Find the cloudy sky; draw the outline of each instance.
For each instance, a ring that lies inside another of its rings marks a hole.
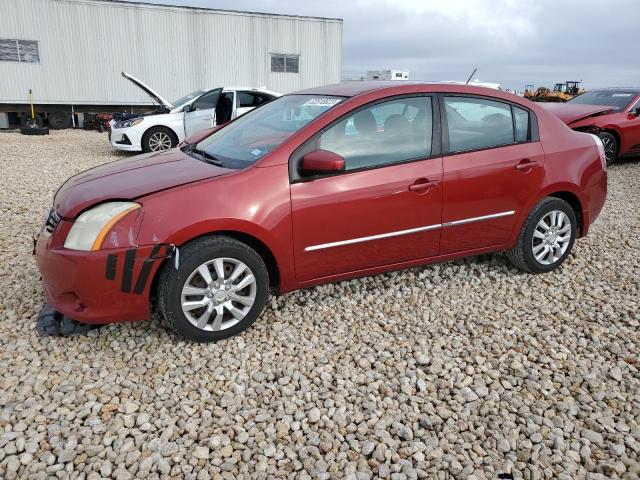
[[[640,0],[628,0],[357,0],[145,0],[159,3],[289,14],[337,17],[344,19],[343,42],[343,78],[358,78],[368,70],[396,68],[410,70],[411,79],[430,80],[466,80],[473,69],[478,66],[476,77],[481,80],[501,83],[504,87],[523,90],[525,83],[552,86],[556,82],[582,79],[586,88],[609,86],[640,86]]]

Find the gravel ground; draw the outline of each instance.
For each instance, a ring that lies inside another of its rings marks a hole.
[[[572,256],[558,272],[539,276],[518,273],[498,254],[319,287],[272,299],[264,314],[250,330],[218,344],[198,345],[185,342],[151,322],[107,326],[72,338],[37,337],[33,325],[43,302],[39,277],[31,253],[31,240],[58,185],[73,173],[123,156],[110,151],[105,133],[67,131],[40,138],[0,132],[0,164],[2,171],[0,242],[0,478],[225,478],[411,479],[415,478],[636,479],[640,477],[640,315],[638,306],[640,258],[640,163],[628,161],[610,168],[610,193],[605,210],[587,238],[577,242]]]

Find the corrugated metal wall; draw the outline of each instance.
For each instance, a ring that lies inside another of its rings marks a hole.
[[[36,102],[48,102],[86,104],[149,104],[149,98],[132,84],[120,76],[120,71],[126,71],[145,82],[170,101],[196,89],[223,86],[263,86],[281,93],[341,81],[342,20],[217,11],[88,0],[0,0],[0,37],[39,41],[40,64],[34,64],[0,61],[0,103],[23,103],[26,99],[28,90],[32,88]],[[301,55],[299,73],[270,73],[270,53],[292,53]]]

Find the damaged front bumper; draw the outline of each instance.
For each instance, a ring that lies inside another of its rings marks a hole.
[[[149,297],[152,281],[157,270],[165,259],[173,257],[175,250],[173,245],[161,244],[94,251],[78,251],[61,248],[51,248],[49,238],[41,234],[36,243],[35,251],[37,264],[42,276],[46,298],[53,309],[63,315],[83,323],[96,324],[144,320],[150,317]]]

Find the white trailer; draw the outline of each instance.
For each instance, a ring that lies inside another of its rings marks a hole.
[[[44,117],[54,112],[101,112],[149,109],[149,99],[143,92],[121,77],[121,71],[129,72],[173,99],[195,90],[234,85],[260,87],[283,93],[341,80],[342,20],[337,18],[306,17],[104,0],[1,0],[0,5],[0,112],[28,112],[28,91],[32,90],[37,112]]]

